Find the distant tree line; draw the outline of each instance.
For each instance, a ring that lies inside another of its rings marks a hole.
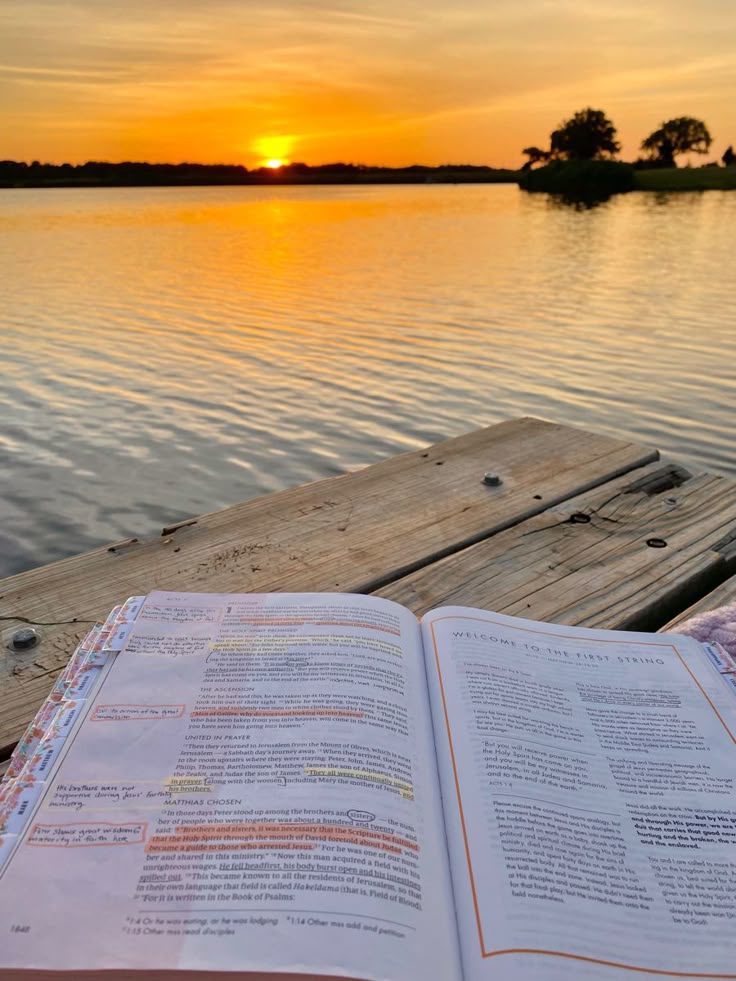
[[[128,162],[114,163],[91,161],[76,165],[65,163],[58,165],[33,161],[31,164],[4,159],[0,163],[0,183],[20,182],[25,183],[121,183],[125,184],[150,183],[186,183],[209,182],[213,180],[238,183],[247,176],[248,172],[243,166],[222,164],[214,165],[204,165],[191,163],[171,164],[152,164],[141,162]]]
[[[211,184],[237,185],[307,183],[317,184],[340,183],[431,183],[514,182],[517,172],[467,164],[449,164],[436,167],[417,165],[400,168],[376,167],[342,162],[313,166],[298,162],[275,168],[261,167],[250,170],[242,165],[219,164],[211,165],[190,163],[158,164],[131,161],[118,163],[91,161],[76,165],[66,163],[58,165],[35,161],[31,163],[3,160],[0,164],[0,186],[137,186]]]
[[[575,113],[573,117],[563,122],[550,135],[549,149],[543,149],[537,146],[526,147],[522,152],[528,158],[522,169],[528,171],[536,164],[562,160],[583,161],[613,159],[622,147],[616,139],[617,132],[615,126],[602,110],[587,108]],[[712,138],[704,122],[693,117],[683,116],[665,121],[641,143],[641,149],[648,155],[645,159],[637,161],[634,166],[655,166],[665,168],[676,167],[676,156],[688,153],[706,154],[711,147]],[[730,146],[722,157],[723,163],[728,166],[736,162],[733,150]]]

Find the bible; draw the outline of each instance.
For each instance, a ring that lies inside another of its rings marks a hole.
[[[722,648],[675,635],[591,630],[528,621],[476,609],[444,606],[418,620],[409,610],[379,597],[344,594],[199,594],[157,592],[129,599],[83,640],[17,749],[0,790],[0,980],[95,979],[221,981],[335,978],[375,981],[601,981],[674,978],[736,978],[736,665]]]

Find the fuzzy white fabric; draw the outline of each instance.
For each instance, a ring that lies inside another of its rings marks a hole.
[[[690,636],[701,642],[717,642],[736,659],[736,602],[721,607],[695,616],[675,628],[675,632]]]

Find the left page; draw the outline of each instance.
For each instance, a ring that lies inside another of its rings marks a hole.
[[[352,595],[230,595],[153,593],[146,600],[121,652],[112,659],[63,749],[45,790],[0,876],[0,978],[14,969],[78,971],[103,969],[283,973],[400,981],[406,977],[460,981],[459,957],[419,627],[411,613],[386,600]]]

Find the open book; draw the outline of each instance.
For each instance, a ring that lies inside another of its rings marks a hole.
[[[383,599],[353,595],[227,595],[158,593],[130,600],[84,641],[16,753],[9,777],[0,787],[0,978],[85,977],[196,979],[311,976],[398,981],[608,981],[650,978],[736,978],[736,667],[719,648],[672,635],[606,632],[547,625],[464,608],[440,608],[418,621],[406,609]]]

